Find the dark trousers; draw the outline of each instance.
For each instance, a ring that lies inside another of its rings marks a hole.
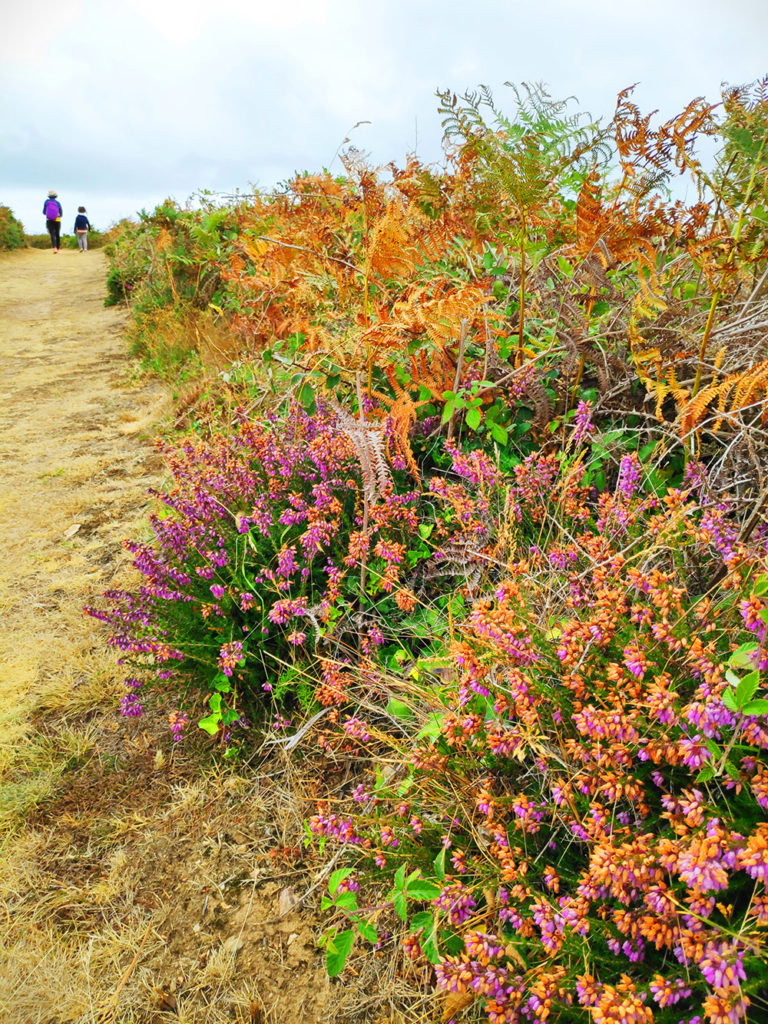
[[[46,226],[51,238],[52,246],[55,250],[60,248],[60,221],[56,220],[46,219]]]

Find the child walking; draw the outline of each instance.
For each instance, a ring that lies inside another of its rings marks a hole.
[[[86,214],[85,206],[79,206],[77,215],[75,221],[74,228],[77,240],[78,249],[81,253],[87,251],[87,242],[88,232],[91,226]]]
[[[63,213],[61,204],[57,198],[57,192],[54,190],[50,190],[43,206],[43,212],[46,218],[46,226],[50,236],[54,254],[60,253],[60,236],[61,218]]]

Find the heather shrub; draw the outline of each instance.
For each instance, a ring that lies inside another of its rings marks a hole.
[[[337,871],[325,903],[334,913],[327,939],[329,970],[339,973],[356,935],[372,940],[394,930],[415,965],[433,963],[437,986],[446,995],[445,1019],[476,1000],[489,1021],[739,1021],[753,1000],[754,1021],[761,1019],[768,852],[768,702],[763,695],[768,614],[767,540],[764,529],[747,538],[724,503],[709,503],[692,464],[686,490],[643,494],[643,468],[634,454],[623,458],[613,489],[598,495],[584,485],[582,462],[539,455],[524,461],[504,488],[488,462],[478,478],[478,455],[472,470],[458,458],[453,466],[476,491],[463,502],[468,516],[475,500],[507,510],[477,556],[484,582],[464,586],[469,612],[442,653],[414,664],[423,681],[414,695],[413,672],[401,685],[397,730],[373,712],[358,722],[353,744],[371,767],[354,779],[347,803],[322,804],[309,825],[310,835],[347,848],[347,870],[356,869],[352,895]],[[338,751],[350,745],[348,729],[337,740]]]
[[[131,671],[121,709],[125,715],[141,715],[145,693],[154,685],[179,703],[174,724],[207,703],[200,727],[227,739],[234,723],[300,704],[345,705],[356,691],[369,692],[364,666],[378,657],[402,659],[406,649],[424,647],[424,609],[414,611],[416,587],[425,601],[465,564],[434,546],[461,545],[484,527],[476,510],[468,520],[458,493],[453,510],[447,501],[437,523],[431,496],[414,491],[402,472],[393,477],[383,457],[387,428],[321,404],[313,414],[295,403],[256,420],[242,419],[236,431],[204,441],[187,440],[177,448],[163,445],[175,486],[158,497],[165,510],[151,516],[152,542],[126,544],[144,583],[132,591],[108,591],[106,607],[87,610],[113,627],[110,642],[121,650]]]
[[[10,250],[21,247],[25,245],[25,239],[23,226],[14,215],[10,208],[0,204],[0,250]]]

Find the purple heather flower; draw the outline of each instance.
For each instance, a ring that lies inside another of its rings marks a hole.
[[[574,447],[578,448],[595,428],[592,423],[592,405],[591,401],[585,403],[582,399],[577,406],[575,418],[575,428],[573,436],[573,441]]]
[[[626,500],[630,500],[636,492],[639,483],[642,477],[641,469],[636,454],[630,454],[624,456],[621,460],[617,485],[617,492]]]
[[[130,717],[141,717],[144,713],[144,709],[134,692],[129,692],[122,697],[120,701],[120,712],[123,716]]]

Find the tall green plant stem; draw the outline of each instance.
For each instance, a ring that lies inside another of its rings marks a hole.
[[[522,366],[523,360],[524,325],[525,313],[526,258],[527,223],[525,214],[523,212],[520,242],[520,277],[519,300],[519,316],[518,343],[515,364],[516,369]]]

